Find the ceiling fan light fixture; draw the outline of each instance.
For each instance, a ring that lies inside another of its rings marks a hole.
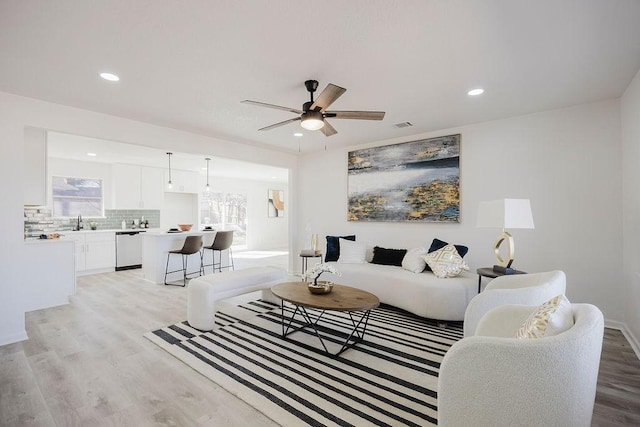
[[[305,129],[310,130],[316,130],[320,129],[324,126],[324,122],[322,113],[318,111],[308,111],[302,114],[301,126]]]

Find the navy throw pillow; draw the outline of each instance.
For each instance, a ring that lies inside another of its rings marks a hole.
[[[383,265],[402,266],[402,261],[407,252],[407,249],[389,249],[375,246],[373,250],[373,258],[371,263]]]
[[[428,250],[428,254],[444,247],[449,244],[444,241],[434,238],[429,249]],[[458,253],[462,258],[466,255],[468,251],[468,247],[461,245],[454,245]],[[432,271],[428,264],[427,265],[425,271]]]
[[[336,261],[339,259],[340,254],[340,250],[339,239],[341,238],[353,241],[357,240],[355,235],[349,235],[347,236],[326,236],[327,245],[325,257],[325,262]]]

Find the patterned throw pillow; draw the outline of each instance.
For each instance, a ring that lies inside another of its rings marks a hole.
[[[435,275],[439,278],[455,277],[463,271],[469,270],[468,266],[459,254],[453,244],[449,244],[424,256],[424,259]]]
[[[533,312],[516,333],[516,338],[521,339],[533,339],[556,335],[567,330],[572,327],[574,323],[572,307],[567,298],[563,295],[559,295],[546,302]]]

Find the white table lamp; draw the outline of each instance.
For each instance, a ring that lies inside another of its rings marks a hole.
[[[497,264],[493,268],[507,274],[513,262],[514,256],[514,243],[512,235],[505,230],[508,229],[534,229],[534,224],[529,199],[499,199],[501,200],[486,201],[480,202],[479,207],[477,221],[477,227],[482,228],[502,228],[503,231],[496,241],[494,246],[494,250],[497,260]],[[507,242],[509,255],[508,259],[503,259],[500,254],[500,245],[505,241]]]

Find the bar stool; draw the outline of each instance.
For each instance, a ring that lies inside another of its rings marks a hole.
[[[183,287],[186,286],[186,279],[189,274],[195,274],[194,272],[190,273],[187,272],[188,264],[188,256],[199,253],[203,245],[202,236],[187,236],[181,249],[170,251],[168,252],[167,261],[165,272],[164,284],[166,285],[181,286],[178,285],[167,283],[166,279],[168,274],[180,271],[183,271]],[[171,254],[176,254],[181,255],[182,259],[183,268],[178,270],[168,271],[169,262]],[[197,271],[198,275],[201,275],[202,267]],[[202,253],[201,256],[202,261]]]
[[[202,268],[202,272],[204,275],[204,270],[206,266],[212,266],[214,274],[217,265],[220,272],[222,268],[230,268],[234,269],[231,245],[233,242],[233,230],[229,231],[218,231],[211,246],[207,246],[203,247],[201,263]],[[207,264],[205,265],[203,261],[205,250],[212,250],[212,264]],[[222,251],[227,250],[229,251],[229,256],[230,264],[222,267]],[[219,252],[219,262],[215,263],[215,251]]]

